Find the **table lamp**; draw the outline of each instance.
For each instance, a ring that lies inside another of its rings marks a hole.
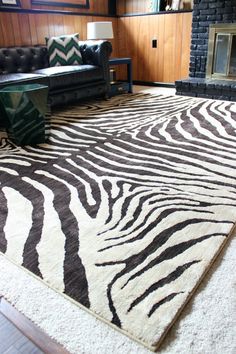
[[[91,40],[100,39],[110,39],[114,38],[112,23],[113,22],[88,22],[87,25],[87,39]]]

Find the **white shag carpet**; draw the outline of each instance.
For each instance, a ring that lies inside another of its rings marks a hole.
[[[150,351],[101,321],[77,306],[59,294],[47,287],[31,275],[7,260],[4,256],[0,255],[0,267],[1,271],[0,284],[0,294],[35,323],[50,336],[66,347],[71,353],[80,354],[148,354]],[[158,352],[162,354],[236,354],[236,241],[236,231],[225,248],[215,262],[207,276],[205,277],[193,298],[185,308],[179,319],[168,333]]]

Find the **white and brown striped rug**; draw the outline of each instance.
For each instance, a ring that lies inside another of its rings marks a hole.
[[[58,291],[67,295],[103,320],[116,326],[126,334],[155,350],[226,241],[236,220],[236,107],[234,103],[182,97],[142,95],[118,96],[109,101],[91,103],[55,112],[51,118],[51,135],[48,143],[35,147],[16,147],[2,137],[1,143],[0,164],[0,250],[16,263],[26,268]]]

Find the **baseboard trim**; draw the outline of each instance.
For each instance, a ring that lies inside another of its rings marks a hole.
[[[149,86],[160,87],[175,88],[175,84],[173,83],[156,82],[152,82],[142,81],[134,80],[133,83],[134,85]]]

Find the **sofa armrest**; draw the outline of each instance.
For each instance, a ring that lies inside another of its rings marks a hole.
[[[80,46],[80,50],[82,55],[84,65],[85,64],[101,66],[102,66],[108,61],[112,51],[112,46],[110,42],[109,41],[99,40],[88,40],[86,41],[81,41],[79,42]]]
[[[89,40],[85,41],[80,41],[80,49],[82,56],[84,65],[85,64],[94,65],[102,67],[104,75],[104,79],[106,80],[108,87],[110,82],[109,73],[109,58],[112,52],[112,46],[110,42],[109,41],[99,40]]]

